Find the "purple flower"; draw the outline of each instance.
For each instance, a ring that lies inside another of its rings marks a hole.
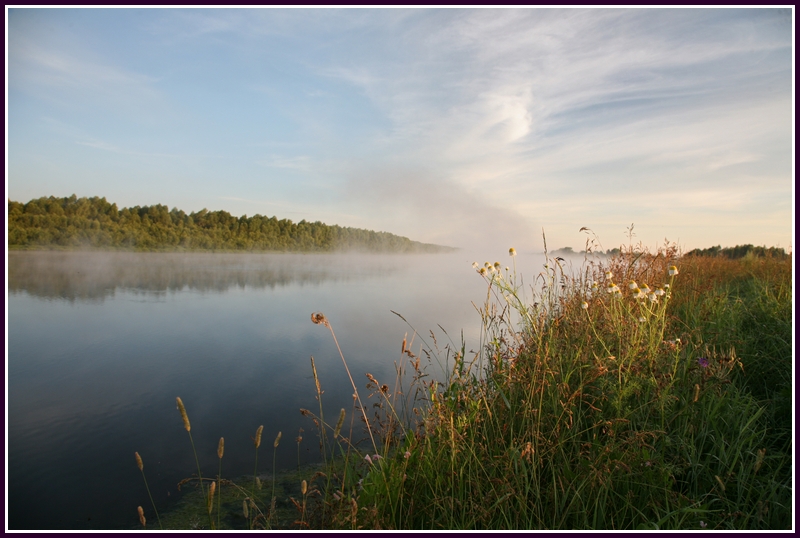
[[[698,364],[703,368],[707,368],[709,364],[708,359],[704,357],[700,357],[699,359],[698,357]]]

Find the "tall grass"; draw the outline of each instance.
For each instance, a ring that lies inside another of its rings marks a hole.
[[[769,419],[760,386],[770,386],[767,377],[790,380],[789,352],[777,365],[746,368],[745,363],[759,363],[759,355],[738,355],[735,344],[754,342],[741,329],[756,319],[771,324],[767,329],[779,355],[785,353],[787,285],[773,282],[779,268],[743,265],[742,274],[752,279],[757,272],[765,278],[730,286],[734,275],[715,272],[716,260],[695,259],[684,267],[674,246],[668,244],[654,253],[629,248],[604,266],[588,261],[577,273],[567,269],[561,259],[548,257],[529,302],[524,302],[517,272],[489,262],[475,268],[487,283],[487,300],[480,311],[484,327],[483,345],[471,362],[457,352],[449,381],[429,391],[422,432],[405,437],[405,445],[369,471],[358,498],[359,523],[369,527],[427,529],[773,529],[791,527],[791,457],[774,437],[782,434]],[[745,306],[727,340],[710,328],[727,318],[733,293]],[[758,298],[748,301],[740,296],[756,286]],[[775,289],[764,294],[764,281]]]
[[[320,383],[313,357],[311,361],[320,413],[301,410],[318,428],[325,469],[297,481],[295,522],[276,519],[275,457],[281,433],[273,444],[273,485],[270,499],[217,477],[217,527],[224,525],[222,492],[241,506],[246,526],[343,529],[787,529],[792,527],[791,412],[791,261],[766,258],[738,260],[680,257],[676,246],[667,244],[653,252],[631,246],[612,259],[597,260],[588,255],[578,270],[550,255],[530,287],[523,286],[512,248],[510,268],[496,262],[473,266],[486,285],[486,302],[478,307],[483,330],[478,350],[451,342],[442,349],[432,332],[430,340],[404,337],[394,386],[367,373],[371,415],[362,399],[328,319],[315,312],[311,320],[328,328],[354,389],[348,432],[343,408],[334,426],[325,420]],[[421,361],[437,357],[446,367],[442,382],[429,378]],[[358,415],[366,431],[360,432],[355,419]],[[254,443],[259,450],[261,427]]]

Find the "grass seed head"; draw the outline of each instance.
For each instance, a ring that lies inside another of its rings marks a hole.
[[[143,462],[138,452],[135,452],[135,457],[137,465],[141,472],[142,470],[143,472]]]
[[[224,450],[224,437],[221,437],[218,444],[218,448],[217,453],[219,458],[221,459],[223,458]]]
[[[339,418],[336,425],[334,432],[334,438],[338,437],[345,419],[345,410],[343,407],[340,411]]]
[[[307,482],[306,480],[302,480],[301,485],[301,493],[302,495],[306,495],[307,491]]]
[[[208,511],[209,515],[212,511],[213,507],[213,501],[215,493],[216,487],[216,482],[212,482],[210,485],[209,494],[208,507]]]
[[[282,436],[282,432],[279,431],[275,439],[273,446],[276,448],[278,447]]]
[[[143,509],[140,505],[137,509],[140,522],[144,528],[145,526],[146,528],[146,518],[145,518]]]
[[[177,407],[180,413],[183,420],[186,431],[189,432],[191,428],[188,416],[185,409],[184,405],[180,397],[176,398]]]
[[[256,449],[260,447],[262,434],[264,425],[262,425],[258,427],[254,441],[254,444]]]

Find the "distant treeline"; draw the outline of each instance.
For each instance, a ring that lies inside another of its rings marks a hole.
[[[756,257],[772,257],[781,259],[789,256],[783,248],[759,246],[754,246],[750,244],[738,245],[734,247],[724,247],[716,246],[704,249],[694,249],[683,255],[688,256],[723,257],[730,259],[739,259],[747,256]]]
[[[25,203],[8,201],[8,248],[101,248],[138,250],[316,251],[353,250],[384,252],[436,252],[450,248],[418,242],[393,234],[304,221],[294,223],[290,220],[258,215],[236,217],[224,211],[203,210],[189,214],[181,210],[160,205],[117,209],[117,205],[98,197],[80,198],[73,195],[67,198],[44,197]]]

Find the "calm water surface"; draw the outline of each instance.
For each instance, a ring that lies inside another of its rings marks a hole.
[[[299,413],[300,408],[318,409],[309,358],[314,356],[324,392],[323,403],[331,417],[343,406],[350,411],[352,389],[328,329],[310,323],[311,312],[322,311],[330,321],[361,392],[368,372],[392,386],[403,337],[414,330],[390,311],[400,312],[430,345],[432,329],[441,347],[449,341],[442,329],[460,346],[462,330],[468,349],[477,349],[481,321],[472,303],[482,304],[487,287],[470,265],[474,260],[464,251],[435,255],[172,254],[9,252],[7,343],[7,434],[8,528],[13,529],[126,529],[138,524],[136,506],[151,506],[133,455],[139,451],[157,507],[165,510],[180,497],[175,484],[196,470],[189,440],[175,405],[176,395],[185,402],[204,475],[216,475],[218,439],[225,436],[224,476],[235,477],[253,472],[254,432],[263,423],[266,452],[262,445],[259,472],[271,472],[271,442],[279,430],[284,436],[277,453],[279,469],[297,466],[297,434],[302,427],[301,464],[319,460],[318,440],[312,422]],[[540,256],[517,257],[532,272],[542,267]],[[506,263],[502,249],[489,254]],[[436,362],[429,367],[431,374],[442,373]]]

